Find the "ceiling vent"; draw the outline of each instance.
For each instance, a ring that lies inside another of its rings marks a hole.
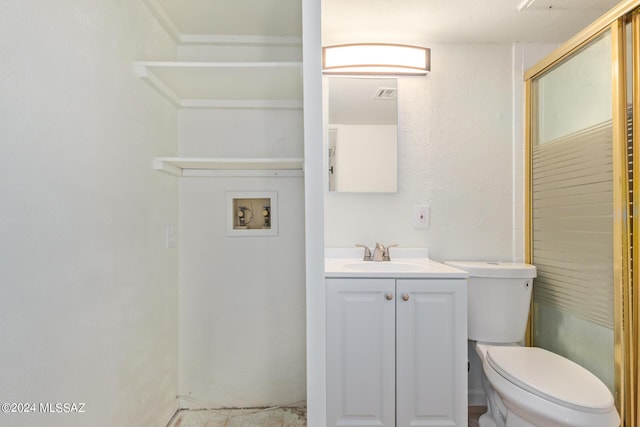
[[[376,91],[373,96],[373,99],[380,100],[395,100],[397,97],[397,88],[381,87],[376,90]]]

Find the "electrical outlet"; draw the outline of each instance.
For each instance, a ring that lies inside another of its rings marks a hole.
[[[413,209],[413,227],[417,229],[426,229],[429,227],[430,217],[430,207],[426,205],[415,205]]]

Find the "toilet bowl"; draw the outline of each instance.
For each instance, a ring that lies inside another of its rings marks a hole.
[[[483,365],[482,385],[486,395],[488,411],[479,418],[480,427],[618,427],[620,421],[612,394],[603,382],[590,372],[579,365],[561,356],[540,348],[519,346],[525,332],[533,282],[536,275],[535,266],[524,264],[476,262],[446,262],[446,264],[468,272],[470,276],[468,284],[468,329],[469,339],[475,342],[475,349]]]
[[[491,387],[484,387],[489,399],[493,399],[492,405],[493,413],[480,420],[480,427],[592,427],[619,426],[619,418],[612,395],[606,385],[590,372],[574,362],[541,348],[531,347],[489,345],[477,342],[475,346],[483,366],[483,378]]]

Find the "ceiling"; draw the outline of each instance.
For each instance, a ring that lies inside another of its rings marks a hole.
[[[362,42],[404,43],[427,46],[431,43],[492,43],[515,42],[539,42],[560,43],[566,41],[617,4],[619,0],[322,0],[322,23],[323,45]]]
[[[359,42],[405,43],[428,46],[434,43],[457,43],[564,42],[617,4],[619,0],[320,0],[322,4],[322,23],[323,45]],[[223,1],[201,0],[144,0],[164,11],[171,19],[177,30],[182,34],[255,35],[300,37],[302,33],[301,17],[303,0],[243,0]]]

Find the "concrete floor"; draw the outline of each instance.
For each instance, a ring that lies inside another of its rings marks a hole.
[[[173,421],[168,427],[282,427],[306,427],[306,408],[274,408],[272,409],[232,409],[210,410],[185,410],[179,411]]]
[[[478,421],[479,417],[487,411],[487,407],[485,406],[469,406],[468,417],[468,427],[479,427],[479,423]]]
[[[174,420],[168,427],[256,427],[260,426],[269,427],[306,427],[306,412],[305,408],[274,408],[272,409],[238,409],[232,410],[228,409],[220,410],[183,410],[178,412]],[[486,407],[473,406],[469,408],[469,427],[478,427],[478,417],[486,411]]]

